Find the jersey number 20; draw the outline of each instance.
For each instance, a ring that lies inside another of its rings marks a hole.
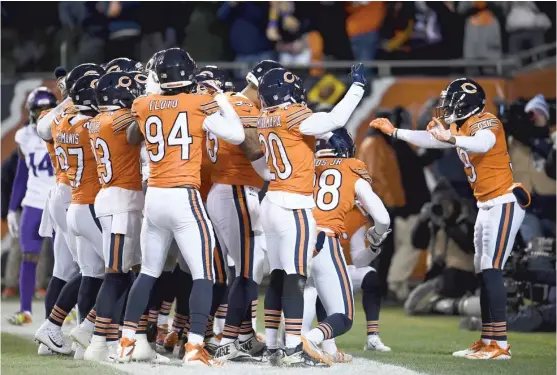
[[[271,179],[276,181],[276,175],[282,180],[287,180],[292,174],[293,170],[292,165],[289,160],[284,146],[279,136],[275,133],[270,132],[266,138],[262,133],[259,136],[260,143],[265,147],[265,156],[267,163],[271,155],[274,172],[276,173],[271,172]],[[278,156],[275,150],[275,145],[278,150]],[[283,166],[279,166],[279,158],[282,165]]]
[[[179,112],[165,142],[162,120],[157,116],[154,115],[147,118],[145,125],[145,137],[148,143],[157,145],[157,151],[155,152],[149,150],[148,153],[150,160],[155,163],[160,162],[163,158],[166,152],[167,146],[181,146],[181,160],[189,160],[190,146],[193,142],[193,138],[189,134],[187,112]]]

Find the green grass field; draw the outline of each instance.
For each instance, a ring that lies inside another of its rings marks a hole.
[[[511,361],[475,361],[453,358],[450,354],[469,345],[478,338],[478,333],[458,330],[458,317],[433,316],[429,317],[407,317],[400,308],[386,308],[382,310],[380,319],[382,340],[394,350],[390,353],[382,353],[366,352],[362,350],[366,336],[366,326],[363,312],[358,305],[355,324],[349,333],[337,339],[338,346],[348,352],[358,356],[389,364],[400,366],[426,374],[467,375],[472,374],[507,375],[522,374],[543,375],[556,373],[556,347],[555,334],[527,334],[511,333],[509,340],[512,347],[513,357]],[[112,367],[92,364],[61,357],[40,357],[36,354],[38,346],[28,338],[2,332],[1,341],[1,369],[3,375],[36,375],[40,374],[73,375],[111,375],[125,373]],[[369,372],[374,373],[371,361]],[[260,309],[260,320],[264,312]],[[356,301],[360,301],[360,297],[356,295]],[[346,374],[350,371],[339,371]],[[162,371],[164,367],[156,368]],[[338,369],[348,369],[343,366]]]

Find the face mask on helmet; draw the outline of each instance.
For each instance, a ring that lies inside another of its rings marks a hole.
[[[485,106],[485,94],[481,86],[474,81],[469,79],[462,78],[454,81],[449,84],[446,89],[441,92],[438,104],[436,108],[436,116],[448,125],[455,123],[462,125],[463,121],[474,115],[480,114],[483,110]]]

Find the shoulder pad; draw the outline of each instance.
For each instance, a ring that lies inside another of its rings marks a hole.
[[[370,184],[372,184],[372,180],[368,173],[366,165],[361,161],[357,159],[351,159],[352,163],[350,163],[350,169],[357,175],[361,178],[368,182]]]

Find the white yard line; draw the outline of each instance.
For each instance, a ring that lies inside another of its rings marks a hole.
[[[193,375],[215,374],[238,375],[256,374],[273,375],[299,374],[310,375],[327,373],[331,374],[354,375],[367,375],[371,373],[375,375],[425,375],[399,366],[386,364],[363,358],[355,358],[351,364],[341,364],[335,365],[330,368],[298,368],[286,369],[254,364],[240,364],[234,363],[228,364],[223,368],[192,367],[186,368],[180,366],[180,362],[176,361],[171,365],[161,365],[146,363],[112,364],[105,364],[124,372],[136,375],[152,375],[159,370],[163,371],[165,375],[182,375],[186,373]],[[35,332],[41,324],[44,313],[44,305],[39,302],[33,303],[34,317],[33,323],[27,326],[13,326],[6,323],[6,318],[18,310],[19,304],[15,302],[1,302],[1,314],[0,331],[32,339]],[[65,325],[63,330],[67,334],[74,325]]]

